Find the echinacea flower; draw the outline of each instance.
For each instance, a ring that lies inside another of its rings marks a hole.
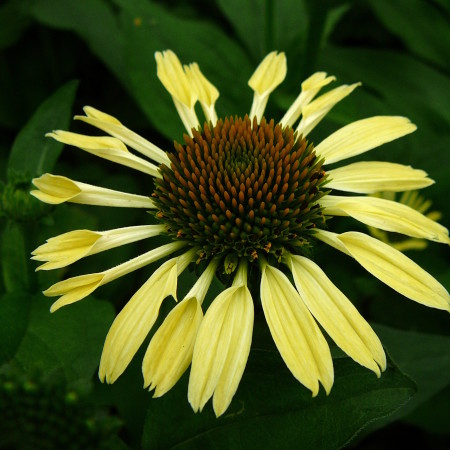
[[[156,322],[161,304],[169,295],[177,299],[177,278],[189,265],[202,263],[205,268],[186,296],[173,308],[151,339],[143,361],[144,384],[159,397],[172,388],[191,363],[188,397],[194,411],[201,410],[212,396],[215,415],[223,415],[237,390],[250,352],[255,304],[261,303],[273,339],[290,372],[316,396],[322,384],[327,394],[333,386],[334,372],[329,348],[321,327],[350,358],[380,376],[387,366],[384,350],[376,334],[349,300],[310,257],[312,247],[325,243],[352,257],[378,279],[405,296],[427,306],[449,311],[450,297],[442,285],[401,252],[362,232],[333,233],[328,226],[330,216],[349,216],[373,228],[446,244],[450,243],[447,229],[404,203],[366,195],[381,191],[397,192],[423,188],[433,183],[422,170],[386,162],[357,162],[327,171],[325,166],[365,152],[413,132],[417,128],[405,117],[379,116],[362,119],[341,128],[317,145],[307,142],[307,135],[336,104],[352,92],[359,84],[343,85],[317,96],[334,78],[321,71],[303,81],[300,94],[279,122],[263,116],[270,93],[283,81],[287,70],[285,54],[273,52],[266,56],[248,82],[255,95],[249,116],[218,118],[214,108],[219,93],[194,63],[184,67],[171,50],[156,54],[157,75],[171,96],[186,130],[183,143],[175,143],[175,151],[164,151],[125,127],[120,121],[89,106],[84,109],[85,115],[75,117],[109,134],[104,137],[87,136],[58,130],[49,134],[52,138],[152,176],[156,189],[143,196],[101,188],[47,173],[32,181],[37,188],[32,194],[44,202],[55,204],[65,202],[122,207],[134,207],[152,211],[159,223],[104,231],[76,230],[53,238],[33,252],[33,258],[45,263],[38,268],[45,270],[63,267],[97,252],[162,234],[172,241],[106,271],[74,277],[56,283],[43,294],[59,297],[50,310],[81,300],[101,286],[153,262],[170,256],[135,294],[117,316],[106,338],[99,368],[100,380],[112,383],[122,374]],[[202,304],[215,275],[229,284],[213,301],[204,314]],[[251,297],[247,276],[260,276],[260,299]],[[202,127],[194,107],[199,101],[205,119]],[[133,148],[141,157],[128,151]]]

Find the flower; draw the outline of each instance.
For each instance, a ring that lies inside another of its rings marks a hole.
[[[381,191],[398,192],[424,188],[433,183],[424,171],[388,162],[357,162],[327,171],[323,167],[363,153],[413,132],[416,128],[407,118],[394,116],[369,117],[344,126],[315,146],[307,141],[307,135],[335,105],[360,85],[342,85],[318,96],[320,90],[336,79],[321,71],[303,81],[300,94],[279,122],[263,117],[269,95],[283,80],[287,71],[285,54],[273,52],[266,56],[248,82],[254,93],[250,116],[217,118],[215,106],[219,93],[194,63],[183,67],[173,51],[156,52],[157,76],[170,94],[187,132],[182,143],[175,143],[175,151],[166,152],[130,130],[113,117],[87,106],[84,115],[75,117],[109,134],[104,137],[86,136],[58,130],[48,134],[56,140],[152,176],[156,187],[148,197],[92,186],[60,176],[45,174],[32,181],[37,189],[31,193],[46,203],[74,202],[95,205],[144,208],[153,212],[158,223],[103,231],[77,230],[52,238],[33,252],[33,258],[44,263],[38,269],[45,270],[63,267],[89,255],[160,234],[171,241],[106,271],[67,279],[50,286],[43,294],[61,297],[52,305],[52,311],[86,297],[100,286],[152,262],[172,256],[160,266],[118,314],[106,338],[99,369],[100,380],[112,383],[122,374],[156,322],[161,304],[168,295],[177,299],[177,277],[190,265],[202,263],[203,270],[187,295],[173,308],[151,339],[143,361],[144,386],[160,397],[173,387],[191,363],[188,399],[194,411],[201,410],[211,397],[217,417],[226,411],[239,385],[251,347],[254,306],[247,279],[250,275],[260,277],[260,299],[266,320],[278,350],[293,375],[316,396],[322,385],[327,393],[331,390],[334,377],[332,357],[321,327],[349,357],[379,376],[386,367],[386,357],[379,338],[353,305],[311,258],[311,247],[325,243],[355,259],[374,276],[408,298],[430,307],[450,311],[450,296],[441,284],[401,252],[370,235],[353,231],[337,234],[329,230],[329,217],[349,216],[374,229],[449,244],[448,230],[405,203],[368,195]],[[202,304],[215,275],[228,285],[203,313]],[[199,100],[205,119],[202,127],[194,107]],[[143,156],[132,154],[128,148],[133,149]]]

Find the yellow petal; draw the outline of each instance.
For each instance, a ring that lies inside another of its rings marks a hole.
[[[246,364],[250,348],[253,324],[253,304],[249,290],[246,286],[232,286],[217,296],[209,308],[201,324],[194,349],[188,392],[188,399],[194,411],[202,410],[205,404],[214,392],[213,405],[216,416],[223,414],[229,405],[236,391]]]
[[[159,163],[169,164],[170,162],[166,152],[126,127],[119,121],[115,118],[92,107],[88,106],[82,108],[87,116],[82,116],[78,115],[73,118],[76,120],[81,120],[89,124],[98,128],[123,142],[146,156]]]
[[[75,181],[62,176],[57,176],[50,174],[45,174],[40,177],[32,180],[33,184],[39,189],[29,193],[45,203],[54,204],[60,204],[66,202],[103,206],[146,208],[154,208],[154,204],[149,197],[131,194],[95,186]]]
[[[111,137],[103,137],[88,136],[59,130],[49,133],[45,135],[66,144],[75,146],[87,152],[99,157],[137,170],[155,177],[161,177],[158,168],[154,165],[130,153],[121,140]]]
[[[347,232],[338,236],[339,240],[344,244],[347,250],[366,270],[396,291],[409,298],[430,307],[450,311],[450,296],[443,286],[428,273],[406,256],[389,245],[362,233],[354,232]]]
[[[373,371],[380,377],[380,370],[386,370],[386,358],[381,344],[374,331],[344,294],[332,283],[321,269],[313,261],[301,256],[289,256],[288,261],[297,290],[310,311],[320,324],[341,349],[357,362]]]
[[[154,397],[160,397],[173,387],[188,367],[191,361],[196,338],[203,316],[200,304],[197,299],[192,297],[184,300],[174,307],[152,338],[144,358],[142,368],[144,379],[144,388],[149,386],[149,390],[155,389]]]
[[[373,193],[384,191],[400,192],[415,189],[420,189],[429,186],[435,182],[428,178],[426,172],[407,166],[399,164],[384,162],[358,162],[332,170],[327,171],[328,176],[327,187],[338,190],[359,193]]]
[[[270,94],[285,78],[287,70],[286,55],[282,52],[278,54],[274,51],[266,56],[256,69],[248,82],[249,86],[254,90],[254,97],[252,107],[249,115],[251,119],[256,116],[259,123],[263,114]]]
[[[160,80],[166,89],[171,95],[178,113],[188,133],[192,138],[192,128],[196,128],[200,125],[194,109],[195,104],[198,98],[196,92],[189,80],[177,56],[170,50],[162,52],[156,52],[155,57],[157,65],[157,75]]]
[[[51,297],[54,296],[62,296],[57,301],[52,304],[50,311],[53,312],[62,307],[80,300],[84,298],[90,294],[101,285],[104,279],[104,273],[95,273],[93,274],[88,274],[75,277],[64,280],[53,285],[44,292],[44,295]]]
[[[351,85],[343,85],[329,91],[302,108],[302,118],[296,130],[299,135],[307,136],[309,133],[326,115],[335,105],[351,93],[354,89],[360,85],[360,83],[356,83]]]
[[[328,137],[315,147],[316,153],[319,156],[325,158],[325,163],[330,164],[360,154],[406,135],[415,131],[417,127],[404,117],[388,116],[376,116],[354,122],[340,129]]]
[[[169,295],[176,297],[177,279],[177,258],[172,258],[157,269],[148,280],[133,296],[117,316],[112,325],[105,340],[99,370],[99,377],[102,382],[113,383],[123,373],[149,332],[157,318],[162,301]]]
[[[324,214],[335,215],[348,215],[367,225],[388,231],[400,233],[413,237],[422,238],[442,243],[450,243],[447,229],[438,223],[432,220],[415,210],[401,203],[376,197],[346,197],[327,195],[320,200],[320,204],[324,209]]]
[[[292,126],[300,116],[304,107],[311,102],[311,101],[320,90],[320,89],[336,79],[332,76],[328,77],[325,72],[316,72],[303,82],[301,86],[301,92],[280,121],[285,126]]]
[[[266,265],[262,272],[261,287],[261,300],[266,320],[275,343],[283,359],[295,378],[312,391],[313,396],[318,395],[320,381],[328,394],[331,389],[334,377],[331,355],[326,341],[313,318],[301,299],[298,293],[284,274],[276,268]]]
[[[184,66],[186,74],[191,84],[196,90],[197,95],[200,102],[207,121],[211,121],[214,127],[217,121],[217,117],[214,106],[219,96],[219,92],[215,86],[203,75],[197,63],[193,63],[188,66]]]

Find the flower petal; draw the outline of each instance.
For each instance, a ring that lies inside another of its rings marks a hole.
[[[425,188],[435,182],[428,178],[426,172],[422,170],[414,169],[412,167],[399,164],[384,162],[358,162],[342,167],[327,171],[328,176],[327,187],[338,190],[359,193],[373,193],[384,191],[400,192],[409,190]]]
[[[206,120],[211,122],[214,127],[217,121],[217,117],[214,106],[219,96],[219,92],[215,86],[203,75],[197,63],[192,63],[188,66],[184,66],[185,72],[191,84],[196,90],[197,95],[205,116]]]
[[[129,146],[134,149],[153,160],[159,163],[170,164],[170,161],[165,151],[163,150],[126,127],[119,121],[115,118],[94,108],[86,105],[83,110],[87,116],[76,115],[73,119],[83,121],[91,125],[96,127],[122,141]]]
[[[442,243],[450,243],[447,229],[438,223],[432,220],[410,207],[398,202],[374,197],[346,197],[327,195],[320,200],[320,204],[324,209],[324,214],[333,215],[344,216],[348,215],[367,225],[388,231],[400,233],[413,237],[422,238]]]
[[[48,239],[46,243],[42,245],[32,252],[33,256],[32,259],[39,261],[46,261],[46,263],[38,267],[36,270],[51,270],[67,266],[87,256],[94,254],[133,242],[158,235],[164,231],[164,225],[146,225],[142,226],[128,227],[101,232],[86,230],[76,230]]]
[[[198,330],[203,318],[201,306],[196,298],[191,297],[184,300],[174,307],[152,338],[144,358],[142,368],[144,379],[144,388],[149,386],[149,390],[155,389],[154,397],[159,397],[163,395],[173,387],[188,367],[191,361]]]
[[[360,85],[360,83],[356,83],[351,85],[343,85],[329,91],[302,108],[302,118],[296,130],[299,135],[307,136],[309,133],[326,115],[335,105],[351,93],[354,89]],[[318,155],[322,156],[317,152]]]
[[[300,116],[304,107],[311,102],[311,101],[320,90],[320,89],[336,79],[334,76],[327,77],[326,72],[316,72],[304,81],[301,86],[301,92],[294,102],[290,107],[283,117],[280,122],[284,126],[292,126]]]
[[[262,271],[261,288],[261,300],[266,320],[276,345],[284,361],[297,380],[312,391],[313,396],[318,395],[320,381],[328,394],[331,389],[334,380],[333,365],[329,348],[327,343],[316,323],[297,292],[288,279],[281,271],[266,264]]]
[[[428,273],[406,256],[389,245],[362,233],[354,232],[348,232],[336,236],[344,245],[349,253],[368,271],[387,285],[401,294],[415,301],[434,308],[450,311],[450,296],[444,287]]]
[[[113,383],[123,373],[149,332],[157,318],[162,301],[171,294],[176,299],[177,277],[177,258],[172,258],[157,269],[148,280],[133,296],[117,316],[108,332],[103,349],[99,371],[99,377],[102,382]]]
[[[258,124],[262,117],[270,94],[285,78],[287,70],[286,56],[283,52],[279,53],[273,51],[264,58],[254,72],[247,84],[254,90],[254,98],[249,116],[252,121],[256,115]]]
[[[229,405],[236,391],[247,361],[250,348],[253,324],[253,304],[249,290],[246,286],[232,286],[217,296],[208,310],[201,324],[194,349],[188,392],[188,399],[194,411],[202,410],[205,404],[214,393],[213,405],[216,416],[222,415]]]
[[[130,153],[121,140],[111,137],[86,136],[61,130],[56,130],[46,134],[46,137],[51,137],[59,142],[74,146],[94,155],[99,157],[137,170],[155,177],[161,176],[156,165],[149,162]]]
[[[357,362],[373,371],[380,377],[380,370],[386,370],[386,357],[379,339],[370,326],[344,294],[332,283],[321,269],[313,261],[301,256],[289,256],[288,261],[297,290],[310,311],[320,324],[341,349]]]
[[[404,117],[390,116],[376,116],[369,118],[357,121],[343,127],[332,134],[315,147],[316,154],[320,157],[325,158],[325,163],[330,164],[360,154],[406,135],[415,131],[417,127]]]
[[[32,180],[33,184],[39,189],[29,193],[45,203],[54,204],[59,204],[67,202],[92,205],[120,207],[147,208],[151,209],[155,206],[149,197],[131,194],[95,186],[71,180],[62,176],[57,176],[50,174],[45,174],[40,177]]]

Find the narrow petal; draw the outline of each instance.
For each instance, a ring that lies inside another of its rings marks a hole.
[[[177,56],[170,49],[163,52],[156,52],[155,57],[157,65],[157,75],[161,82],[172,97],[177,110],[184,125],[191,137],[192,135],[191,128],[197,128],[199,124],[194,108],[195,104],[198,99],[196,91],[190,82]]]
[[[356,87],[360,86],[360,83],[356,83],[351,85],[343,85],[332,90],[324,94],[302,108],[302,118],[296,130],[299,135],[307,136],[335,105],[351,93]]]
[[[280,121],[284,126],[293,126],[300,116],[304,107],[311,102],[311,101],[320,90],[320,89],[336,79],[332,76],[328,77],[325,72],[316,72],[303,82],[301,86],[301,92]]]
[[[32,259],[39,261],[46,261],[46,263],[38,267],[36,270],[51,270],[67,266],[87,256],[94,254],[133,242],[158,235],[165,230],[163,225],[146,225],[140,226],[121,228],[102,232],[86,230],[76,230],[48,239],[46,243],[42,245],[32,252],[33,256]]]
[[[410,207],[398,202],[374,197],[346,197],[327,195],[320,200],[320,204],[324,209],[324,214],[333,215],[344,216],[348,215],[367,225],[388,231],[400,233],[413,237],[422,238],[442,243],[450,243],[447,229],[438,223],[432,220]]]
[[[91,205],[121,207],[147,208],[151,209],[155,206],[149,197],[126,193],[78,182],[62,176],[57,176],[50,174],[45,174],[40,177],[32,180],[33,184],[39,189],[29,193],[45,203],[54,204],[59,204],[68,202]]]
[[[262,117],[270,94],[285,78],[287,70],[286,56],[283,52],[279,53],[273,51],[266,56],[256,69],[248,82],[249,86],[254,90],[254,97],[252,107],[249,115],[252,120],[256,115],[258,123],[259,123]]]
[[[182,302],[171,311],[153,337],[150,343],[144,358],[142,367],[144,379],[144,387],[150,386],[150,390],[155,389],[154,397],[162,396],[178,381],[191,362],[195,342],[200,324],[203,318],[201,306],[213,278],[219,262],[219,259],[213,259],[202,273]]]
[[[347,250],[366,270],[396,291],[410,299],[430,307],[450,311],[450,296],[444,287],[428,273],[406,256],[389,245],[362,233],[354,232],[347,232],[338,236],[339,240],[343,243]]]
[[[161,177],[157,166],[149,162],[130,153],[121,140],[111,137],[86,136],[61,130],[56,130],[45,135],[66,144],[75,146],[87,152],[99,157],[137,170],[155,177]]]
[[[212,125],[215,126],[217,119],[215,108],[215,103],[219,96],[219,92],[215,86],[203,75],[197,63],[193,63],[188,66],[184,66],[184,69],[191,84],[196,90],[197,95],[205,116],[206,120],[212,122]]]
[[[334,233],[326,230],[316,229],[314,231],[314,237],[340,251],[350,256],[350,254],[342,242],[338,239],[339,235],[336,233]]]
[[[313,261],[301,256],[289,256],[288,261],[294,280],[297,289],[309,310],[320,324],[341,349],[357,362],[380,376],[380,370],[386,370],[386,357],[380,341],[370,326],[344,294],[332,283],[321,269]]]
[[[387,116],[376,116],[369,118],[357,121],[345,126],[332,134],[315,147],[316,154],[324,158],[326,164],[337,162],[350,157],[355,156],[411,133],[418,128],[405,117]]]
[[[50,297],[57,296],[61,296],[57,301],[52,304],[50,311],[54,312],[58,309],[69,304],[76,302],[88,296],[101,285],[103,284],[104,277],[104,273],[96,273],[92,274],[88,274],[75,277],[64,280],[53,285],[42,293],[46,296]]]
[[[136,133],[127,128],[119,121],[115,118],[92,107],[87,106],[82,109],[85,112],[86,116],[77,115],[73,118],[76,120],[80,120],[98,128],[123,142],[127,145],[153,160],[159,163],[169,164],[170,160],[167,156],[166,152]]]
[[[214,394],[213,405],[216,416],[223,414],[229,405],[236,391],[246,364],[250,348],[254,316],[252,299],[247,286],[232,286],[220,294],[213,302],[209,308],[201,324],[194,349],[188,392],[188,399],[194,411],[202,410],[209,398]]]
[[[43,293],[47,296],[63,296],[51,306],[51,313],[62,307],[80,300],[87,296],[100,286],[110,282],[133,271],[137,270],[170,254],[181,248],[185,244],[182,242],[173,242],[159,247],[103,272],[78,276],[64,280],[53,285]]]
[[[191,363],[194,346],[198,331],[203,318],[201,306],[196,298],[191,297],[184,300],[174,307],[152,338],[144,358],[142,368],[144,379],[144,387],[149,387],[149,391],[155,388],[154,397],[159,397],[163,395],[173,387]]]
[[[262,271],[261,288],[261,300],[266,320],[276,345],[284,361],[297,380],[312,391],[313,396],[318,395],[320,381],[328,394],[331,389],[334,377],[332,360],[328,345],[320,330],[299,295],[286,276],[279,270],[266,264]]]
[[[435,182],[427,177],[427,173],[422,170],[414,169],[410,166],[385,162],[358,162],[332,170],[327,171],[328,176],[327,187],[343,191],[359,193],[374,193],[383,191],[400,192],[416,189],[420,189],[429,186]]]
[[[117,316],[108,332],[103,349],[99,371],[99,379],[113,384],[126,368],[136,353],[152,327],[157,318],[162,301],[170,295],[176,298],[177,280],[177,258],[172,258],[157,269],[149,279],[133,296]]]

